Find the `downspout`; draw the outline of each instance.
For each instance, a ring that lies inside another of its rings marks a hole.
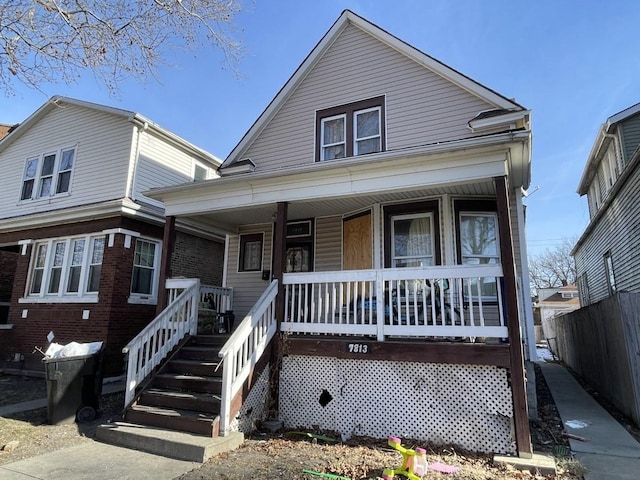
[[[537,359],[537,354],[535,338],[535,333],[533,317],[533,308],[531,300],[530,278],[529,276],[527,244],[525,233],[525,215],[521,192],[516,191],[516,208],[518,223],[518,233],[520,241],[522,288],[523,300],[524,320],[525,326],[524,330],[526,343],[528,348],[526,352],[527,356],[526,360],[532,361]]]
[[[137,171],[137,166],[139,158],[141,135],[141,130],[145,130],[149,127],[147,123],[141,124],[132,120],[136,134],[135,146],[132,152],[132,158],[130,158],[130,167],[129,178],[127,184],[127,190],[125,193],[125,197],[135,201],[134,194],[134,188]]]

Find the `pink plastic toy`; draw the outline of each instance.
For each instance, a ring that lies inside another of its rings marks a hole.
[[[382,478],[385,480],[393,480],[395,475],[399,475],[404,476],[411,480],[421,480],[427,471],[426,451],[420,447],[413,450],[402,447],[400,438],[390,436],[387,444],[402,454],[403,459],[402,464],[398,469],[384,469]]]

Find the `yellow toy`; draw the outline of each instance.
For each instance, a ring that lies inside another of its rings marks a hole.
[[[403,459],[402,465],[396,469],[384,469],[382,478],[385,480],[393,480],[395,475],[399,475],[404,476],[411,480],[421,480],[427,471],[426,451],[420,447],[414,450],[405,448],[401,446],[401,440],[396,437],[390,436],[387,444],[402,454]]]

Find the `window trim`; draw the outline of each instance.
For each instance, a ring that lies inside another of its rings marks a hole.
[[[244,273],[261,272],[263,268],[264,254],[264,233],[254,233],[240,234],[239,237],[238,260],[237,271],[240,273]],[[260,257],[258,263],[258,268],[244,269],[244,262],[247,243],[252,243],[255,242],[260,242]]]
[[[612,255],[610,250],[603,255],[603,259],[605,268],[605,277],[607,284],[609,295],[613,295],[617,293],[617,289],[615,275],[615,270],[613,264]]]
[[[99,292],[88,292],[86,281],[89,266],[87,262],[89,259],[85,250],[82,261],[78,292],[71,292],[67,291],[68,284],[71,272],[74,241],[83,240],[90,245],[96,238],[103,238],[106,244],[106,238],[103,234],[91,233],[90,234],[41,239],[33,244],[26,283],[23,297],[19,299],[19,303],[54,303],[97,302]],[[64,251],[61,265],[54,267],[55,253],[55,247],[58,243],[64,245]],[[60,275],[57,281],[57,291],[49,292],[54,268],[60,269]],[[38,291],[33,293],[33,284],[36,270],[43,270]],[[42,247],[45,248],[43,264],[40,268],[36,264]]]
[[[428,213],[432,213],[433,229],[432,235],[434,252],[433,253],[433,265],[441,265],[440,213],[439,210],[440,205],[438,200],[430,200],[421,202],[385,205],[383,208],[384,224],[384,268],[392,268],[392,246],[393,239],[391,235],[392,231],[392,218],[401,215],[417,214]]]
[[[162,242],[153,238],[140,236],[136,238],[132,247],[133,249],[133,257],[131,261],[131,275],[129,289],[128,303],[133,304],[157,304],[159,285],[160,269],[160,265],[162,253]],[[152,290],[150,294],[132,292],[133,284],[133,278],[135,266],[135,255],[138,242],[145,242],[156,245],[155,246],[153,272],[151,283]]]
[[[341,116],[345,117],[345,158],[356,156],[355,137],[355,115],[368,110],[379,109],[380,129],[380,152],[386,151],[386,96],[382,95],[373,98],[316,111],[316,125],[315,158],[315,162],[330,161],[334,159],[323,160],[323,143],[324,121]]]
[[[461,230],[461,218],[462,214],[479,215],[493,214],[495,218],[495,222],[498,260],[498,265],[502,265],[502,253],[500,249],[500,233],[497,212],[497,201],[489,199],[471,199],[467,198],[454,200],[454,213],[455,217],[454,222],[456,245],[456,265],[465,265],[463,262]],[[498,300],[493,296],[481,295],[482,304],[491,305],[497,304]],[[477,299],[478,295],[474,294],[471,298]]]
[[[56,150],[48,150],[40,155],[28,156],[23,165],[23,172],[19,194],[18,204],[33,202],[44,201],[53,198],[67,196],[71,194],[71,187],[77,158],[78,144],[70,146],[62,147]],[[63,154],[69,151],[73,151],[73,161],[70,169],[61,170]],[[54,162],[51,175],[43,175],[44,159],[54,155]],[[61,176],[68,172],[69,174],[68,190],[58,193]],[[27,178],[27,165],[32,161],[36,161],[36,172],[34,177]],[[45,178],[51,178],[48,195],[41,195],[42,183]],[[27,181],[33,181],[30,196],[24,198],[25,184]]]
[[[210,170],[204,163],[197,160],[193,160],[192,173],[192,180],[195,182],[201,181],[205,181],[210,179]],[[202,179],[196,179],[196,172],[198,168],[204,170],[204,178]]]

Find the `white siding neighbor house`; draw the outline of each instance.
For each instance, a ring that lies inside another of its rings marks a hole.
[[[46,350],[49,332],[53,332],[56,343],[103,341],[106,347],[105,372],[119,374],[122,370],[122,347],[152,319],[163,297],[159,296],[162,273],[160,267],[165,218],[162,203],[141,193],[153,188],[215,178],[221,161],[137,113],[58,96],[50,99],[21,124],[13,127],[0,142],[0,261],[3,268],[0,275],[4,305],[0,328],[2,359],[11,358],[10,367],[42,370],[41,354],[33,354],[34,346]],[[209,244],[207,252],[189,265],[184,259],[173,266],[173,275],[195,276],[193,265],[209,262],[200,272],[204,283],[220,283],[222,279],[223,238],[203,229],[195,222],[185,221],[178,225],[177,236],[183,244],[200,245],[203,238]]]
[[[599,130],[582,175],[578,189],[578,194],[587,196],[590,216],[590,222],[576,244],[572,253],[575,260],[581,304],[585,306],[602,300],[620,291],[640,293],[640,103],[609,117]]]

